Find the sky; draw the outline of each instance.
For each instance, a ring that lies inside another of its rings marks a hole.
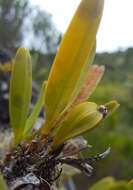
[[[133,45],[133,0],[105,0],[105,4],[103,16],[97,37],[97,50],[98,52],[109,51],[114,51],[118,49],[124,49],[128,47],[132,47]],[[56,25],[57,28],[63,33],[65,32],[74,13],[77,7],[81,0],[31,0],[32,4],[37,5],[43,10],[45,10],[52,14],[53,20]]]

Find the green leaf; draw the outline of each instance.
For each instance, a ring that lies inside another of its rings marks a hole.
[[[123,181],[116,181],[111,177],[108,177],[104,178],[95,184],[89,189],[92,190],[130,190],[128,187],[128,186],[127,182]]]
[[[7,187],[5,182],[2,176],[0,174],[0,190],[7,190]]]
[[[94,66],[89,66],[89,68],[87,72],[87,76],[84,82],[84,84],[80,91],[79,95],[77,96],[75,100],[69,108],[70,109],[68,109],[61,115],[60,116],[58,120],[56,120],[57,126],[56,124],[55,131],[60,122],[61,123],[64,119],[65,121],[65,119],[69,113],[74,107],[80,103],[84,102],[84,101],[88,100],[89,97],[93,92],[97,86],[101,79],[104,73],[104,66],[92,65]],[[54,133],[54,128],[53,131]]]
[[[102,13],[103,9],[104,0],[82,0],[78,8],[62,41],[51,70],[46,91],[45,101],[46,117],[46,122],[43,133],[46,133],[50,131],[53,126],[51,123],[63,112],[70,106],[79,93],[84,81],[85,77],[85,71],[89,63],[92,62],[92,58],[94,54],[95,50],[95,41],[97,32],[101,18]]]
[[[33,127],[35,123],[42,108],[44,104],[45,89],[47,82],[48,81],[45,81],[42,86],[41,91],[36,104],[35,105],[30,116],[29,117],[26,121],[25,128],[23,134],[23,138],[26,138],[29,134]]]
[[[129,189],[130,190],[132,190],[133,188],[133,179],[128,183]]]
[[[73,138],[82,134],[92,129],[102,120],[103,116],[98,110],[98,105],[92,102],[85,102],[76,106],[69,114],[65,120],[58,129],[55,134],[53,147],[55,148],[67,140]]]
[[[107,116],[109,116],[115,111],[117,110],[115,109],[118,109],[120,105],[116,100],[113,100],[105,104],[106,109],[107,107],[108,112]]]
[[[24,128],[27,116],[29,111],[29,107],[31,99],[32,87],[32,71],[31,58],[29,53],[28,50],[24,49],[25,48],[20,48],[17,52],[16,56],[13,63],[12,73],[10,85],[10,94],[9,103],[10,109],[11,127],[13,128],[15,140],[15,144],[20,142],[21,141]]]
[[[105,178],[104,178],[95,184],[89,189],[92,190],[109,190],[109,188],[113,186],[115,182],[115,180],[111,177],[107,177]]]
[[[129,190],[128,186],[126,182],[120,181],[121,182],[116,182],[113,187],[112,187],[108,190]]]

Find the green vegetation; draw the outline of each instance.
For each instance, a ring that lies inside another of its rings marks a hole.
[[[117,99],[121,106],[120,107],[119,111],[118,111],[106,120],[104,122],[99,129],[93,131],[85,136],[88,141],[88,143],[93,145],[91,152],[95,153],[103,150],[110,145],[111,149],[111,153],[107,160],[105,160],[97,165],[97,171],[93,177],[89,181],[90,184],[105,176],[113,176],[117,179],[130,180],[133,175],[133,168],[132,164],[133,152],[133,142],[132,138],[133,130],[133,120],[132,116],[133,110],[133,103],[132,99],[133,93],[133,79],[132,75],[133,67],[133,47],[125,50],[121,50],[111,53],[104,53],[96,54],[95,61],[94,59],[94,64],[105,65],[105,73],[103,78],[99,85],[89,100],[97,102],[99,104],[109,101],[112,98]],[[51,60],[47,58],[47,63],[44,69],[47,77],[49,69],[51,66]],[[40,77],[39,81],[42,81],[42,77]],[[85,154],[90,155],[90,152]],[[40,70],[40,67],[37,68]]]
[[[133,120],[132,116],[133,110],[133,103],[132,99],[133,91],[133,80],[132,76],[133,66],[133,49],[129,48],[128,50],[111,53],[106,53],[100,54],[96,56],[95,63],[104,64],[106,69],[105,74],[100,86],[96,90],[91,99],[96,101],[98,103],[104,102],[108,101],[111,97],[118,100],[121,106],[118,112],[113,115],[107,120],[103,123],[102,132],[98,130],[93,132],[88,137],[89,143],[95,145],[96,150],[101,149],[107,144],[112,147],[112,152],[110,156],[110,161],[108,160],[106,165],[102,166],[106,170],[102,169],[101,175],[100,172],[101,168],[100,167],[98,176],[112,175],[119,179],[130,179],[131,176],[133,176],[133,168],[131,163],[133,155],[133,142],[132,138],[133,130]],[[96,141],[95,143],[95,138],[100,139],[100,143]]]
[[[116,181],[112,178],[110,177],[106,177],[108,178],[105,178],[98,182],[89,189],[92,190],[131,190],[133,189],[133,185],[132,182],[130,183],[122,181]]]
[[[53,23],[51,15],[45,11],[42,11],[39,7],[35,6],[32,6],[29,0],[1,0],[0,3],[0,34],[1,32],[0,39],[0,50],[3,51],[10,53],[11,55],[15,53],[17,48],[26,44],[33,50],[38,50],[44,53],[50,53],[54,52],[55,53],[59,42],[60,36],[60,34]]]
[[[0,147],[4,153],[4,160],[0,164],[0,170],[6,180],[8,186],[13,186],[12,190],[21,187],[17,186],[17,180],[21,181],[21,185],[28,189],[29,183],[36,187],[35,180],[41,189],[45,185],[48,190],[55,180],[62,172],[59,165],[67,164],[80,170],[89,177],[92,173],[93,165],[97,160],[101,160],[107,156],[111,146],[111,154],[107,159],[94,165],[95,170],[94,175],[90,178],[89,183],[90,190],[96,190],[100,189],[107,190],[132,190],[132,183],[133,169],[132,161],[133,155],[133,142],[132,138],[133,130],[133,103],[132,99],[133,93],[133,78],[132,74],[133,66],[133,48],[112,53],[104,53],[95,55],[96,47],[96,36],[102,14],[104,0],[82,0],[62,41],[56,57],[54,53],[57,47],[59,37],[58,32],[54,30],[54,26],[49,15],[35,8],[35,14],[29,15],[30,5],[26,0],[22,2],[16,0],[0,2],[1,12],[0,26],[1,36],[1,49],[8,50],[12,46],[12,53],[23,41],[23,29],[26,15],[36,18],[31,23],[34,35],[39,39],[38,48],[36,44],[31,44],[31,49],[32,59],[28,50],[24,48],[20,48],[17,52],[16,56],[12,60],[7,55],[8,59],[2,52],[0,59],[0,87],[1,91],[0,98],[1,105],[0,126],[11,126],[13,133],[12,138],[8,130],[4,141],[1,136]],[[37,100],[32,109],[30,108],[32,96],[32,80],[35,80],[40,87],[40,93]],[[82,146],[77,152],[65,150],[65,146],[72,145],[80,142]],[[42,124],[38,130],[35,125],[41,111],[41,109],[45,116]],[[83,189],[83,183],[88,187],[88,179],[82,183],[82,178],[80,174],[80,184],[75,180],[79,189]],[[85,137],[92,148],[84,152],[84,158],[80,154],[82,149],[86,149],[88,145],[84,139]],[[0,175],[0,189],[7,189],[2,177]],[[10,125],[9,123],[8,100],[8,84],[10,79],[9,105],[10,115]],[[104,179],[97,183],[97,180],[107,176],[113,176],[117,181],[110,177]],[[121,104],[121,108],[116,113],[112,115],[119,105],[117,101]],[[5,31],[9,27],[10,29],[10,37]],[[92,156],[106,149],[104,153]],[[6,95],[5,97],[4,85],[6,82]],[[31,180],[24,184],[25,178]],[[39,49],[40,45],[43,41],[44,46]],[[70,169],[70,173],[78,173]],[[91,133],[85,133],[95,128]],[[9,154],[7,151],[9,144],[10,143]],[[77,136],[84,135],[83,139]],[[14,16],[10,17],[13,12],[14,9]],[[7,100],[3,103],[4,97]],[[69,179],[69,174],[65,178]],[[16,36],[13,34],[16,30]],[[105,71],[104,79],[102,78]],[[105,122],[101,122],[106,118]],[[8,73],[11,72],[11,77]],[[7,25],[6,19],[9,23]],[[101,84],[98,85],[101,80]]]
[[[88,101],[88,99],[100,81],[104,71],[104,67],[95,65],[93,66],[90,65],[94,59],[96,47],[96,36],[102,15],[103,10],[104,0],[96,1],[82,0],[61,43],[49,75],[47,82],[43,83],[41,92],[38,100],[31,113],[29,109],[32,95],[32,64],[29,52],[24,48],[19,48],[14,59],[12,61],[9,98],[10,124],[12,128],[13,136],[10,143],[9,153],[6,153],[5,157],[1,160],[0,171],[7,183],[9,189],[20,189],[21,187],[30,188],[27,186],[31,185],[36,188],[42,189],[46,185],[50,188],[54,181],[60,176],[62,169],[60,169],[61,165],[67,164],[78,169],[88,176],[92,175],[92,168],[91,163],[98,160],[104,159],[109,153],[109,149],[103,153],[93,157],[84,158],[80,157],[80,152],[84,149],[79,147],[78,152],[69,151],[66,153],[65,147],[69,141],[91,130],[95,127],[99,126],[99,123],[118,108],[119,104],[115,101],[110,101],[102,105],[99,105],[93,102]],[[34,126],[42,107],[45,108],[45,120],[39,129],[33,130]],[[88,145],[82,140],[83,147],[87,148]],[[2,186],[4,186],[3,180],[1,179]],[[76,44],[73,49],[72,44]],[[5,148],[3,141],[3,149]],[[5,72],[3,69],[1,72]]]

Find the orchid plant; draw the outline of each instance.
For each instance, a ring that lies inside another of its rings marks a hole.
[[[29,113],[29,106],[31,101],[32,89],[32,66],[30,54],[28,50],[24,48],[21,48],[17,51],[16,56],[13,61],[11,81],[10,82],[10,94],[9,98],[10,116],[10,121],[13,132],[13,143],[8,154],[7,153],[1,165],[1,172],[6,180],[8,185],[12,190],[24,187],[28,188],[29,184],[39,189],[47,188],[45,189],[50,189],[52,185],[60,175],[62,170],[59,165],[67,164],[79,169],[89,176],[91,174],[92,170],[91,162],[104,158],[108,154],[109,150],[96,156],[88,158],[79,158],[79,153],[89,145],[82,139],[78,137],[96,127],[102,121],[114,111],[118,108],[119,104],[114,100],[101,105],[89,101],[90,96],[100,82],[105,70],[104,66],[92,65],[95,56],[96,48],[96,36],[102,15],[104,3],[104,0],[82,0],[66,32],[59,48],[47,81],[44,81],[38,100],[31,113]],[[42,108],[44,109],[45,114],[44,123],[39,130],[33,130],[35,123]],[[66,147],[69,142],[79,138],[81,142],[80,145],[76,151],[70,150],[70,148],[66,150]]]

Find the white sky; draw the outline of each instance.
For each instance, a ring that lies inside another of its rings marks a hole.
[[[105,0],[105,5],[104,12],[101,24],[99,30],[97,38],[97,51],[113,51],[117,49],[124,48],[126,48],[130,46],[133,46],[133,0]],[[53,15],[53,20],[57,27],[61,32],[65,32],[66,29],[69,23],[74,12],[80,1],[81,0],[31,0],[32,4],[37,5],[39,5],[41,9],[43,9],[49,12]]]

